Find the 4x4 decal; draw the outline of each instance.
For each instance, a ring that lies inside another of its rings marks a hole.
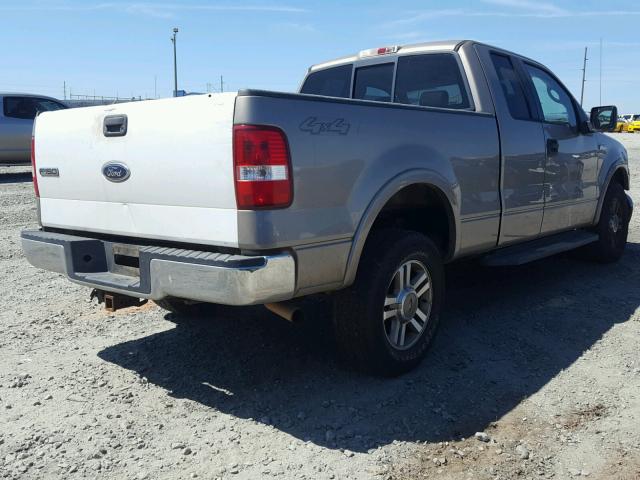
[[[330,134],[334,134],[347,135],[351,125],[342,118],[340,118],[326,122],[322,122],[318,121],[317,117],[309,117],[301,123],[299,127],[301,131],[310,133],[316,135],[325,133]]]

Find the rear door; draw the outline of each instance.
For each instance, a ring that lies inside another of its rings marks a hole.
[[[498,245],[504,245],[532,238],[539,235],[543,218],[544,200],[544,182],[546,157],[544,133],[531,98],[525,85],[523,76],[513,56],[478,44],[476,48],[485,68],[485,72],[492,92],[500,135],[501,153],[501,185],[502,217]]]
[[[544,131],[546,146],[545,190],[545,205],[541,233],[548,233],[590,223],[594,217],[598,196],[598,149],[597,142],[593,134],[583,134],[579,132],[578,124],[580,117],[576,103],[563,85],[547,70],[538,65],[522,62],[529,84],[535,96]]]

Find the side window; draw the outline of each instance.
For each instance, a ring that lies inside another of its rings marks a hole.
[[[393,77],[394,63],[387,63],[367,67],[363,67],[356,69],[354,84],[354,88],[353,99],[360,99],[387,102],[391,102],[391,96]]]
[[[533,83],[544,118],[545,122],[560,124],[567,124],[572,127],[577,127],[576,115],[571,97],[561,85],[552,77],[547,72],[528,64],[524,65]]]
[[[525,94],[523,85],[515,70],[510,58],[504,55],[492,53],[491,58],[499,80],[511,115],[514,119],[529,120],[533,118],[530,107]]]
[[[36,104],[32,97],[20,97],[14,96],[12,97],[4,97],[3,110],[5,116],[8,117],[22,119],[34,119],[37,113]]]
[[[34,99],[35,105],[37,112],[52,111],[61,110],[66,108],[63,104],[47,99],[38,98]]]
[[[300,93],[307,94],[311,94],[335,97],[349,98],[350,92],[352,68],[352,64],[349,64],[322,70],[309,74],[301,88]]]
[[[424,54],[399,57],[397,68],[394,102],[405,104],[445,108],[464,109],[469,108],[469,100],[458,63],[452,54]]]

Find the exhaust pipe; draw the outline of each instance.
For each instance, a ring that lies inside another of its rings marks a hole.
[[[299,323],[303,321],[304,317],[304,313],[300,306],[293,302],[279,302],[275,303],[269,303],[264,305],[267,309],[284,319],[292,323]]]

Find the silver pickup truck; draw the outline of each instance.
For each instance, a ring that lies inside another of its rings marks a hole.
[[[311,67],[297,94],[253,90],[41,113],[34,128],[33,166],[41,229],[22,231],[23,250],[30,264],[67,276],[72,281],[104,292],[108,302],[123,296],[151,299],[178,314],[189,314],[206,303],[237,305],[264,304],[287,319],[299,319],[299,297],[331,293],[335,309],[333,321],[338,342],[346,357],[360,368],[382,375],[397,375],[415,366],[422,358],[438,326],[444,299],[444,264],[465,257],[475,256],[488,265],[517,265],[574,248],[600,262],[618,261],[625,247],[633,204],[625,192],[629,187],[627,152],[618,142],[600,132],[616,127],[616,107],[596,107],[588,118],[567,89],[547,68],[535,61],[501,49],[469,40],[377,48]]]

